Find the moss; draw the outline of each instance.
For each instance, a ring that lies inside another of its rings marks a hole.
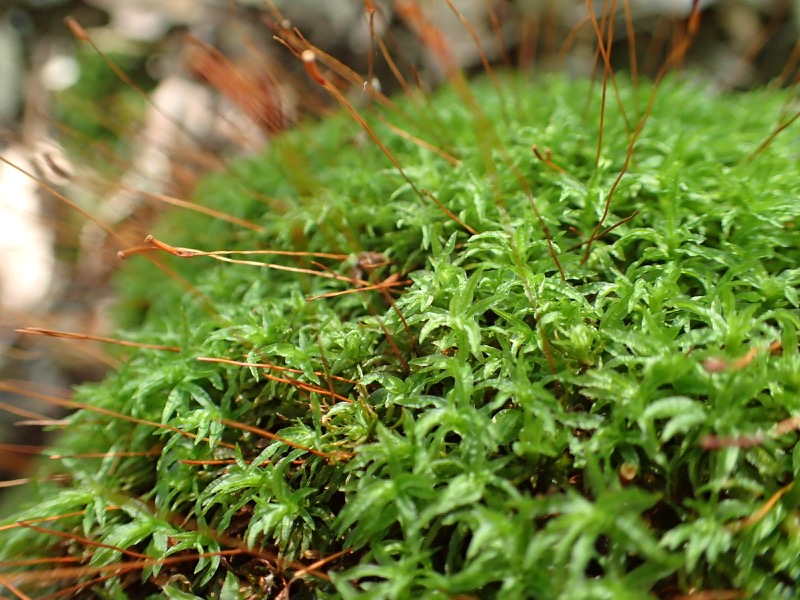
[[[429,190],[459,221],[415,190],[355,123],[344,115],[285,134],[265,154],[205,180],[196,201],[261,226],[257,232],[195,213],[166,215],[155,234],[171,244],[205,250],[273,250],[340,253],[348,258],[241,257],[343,278],[213,261],[210,257],[158,258],[185,279],[182,286],[139,256],[130,258],[120,282],[127,303],[145,316],[128,316],[128,339],[179,347],[179,352],[138,349],[103,383],[81,387],[75,400],[97,408],[77,411],[53,452],[67,482],[40,485],[40,502],[19,512],[12,521],[68,515],[45,525],[105,544],[97,547],[23,527],[3,531],[2,557],[75,556],[84,576],[108,563],[123,571],[91,588],[100,596],[237,597],[278,592],[302,566],[345,549],[350,552],[305,574],[290,589],[297,597],[431,597],[642,598],[730,588],[761,597],[796,597],[799,497],[794,482],[800,464],[795,432],[775,431],[774,424],[797,413],[800,359],[797,347],[798,218],[796,133],[789,129],[753,160],[748,158],[773,128],[785,98],[774,90],[719,97],[677,79],[664,80],[628,171],[613,195],[606,226],[628,219],[595,243],[584,263],[585,240],[603,214],[606,195],[623,166],[630,139],[620,114],[608,111],[601,155],[596,164],[599,87],[557,78],[534,82],[511,77],[503,81],[505,104],[485,81],[470,87],[477,107],[450,89],[425,102],[404,102],[371,122],[417,190]],[[392,276],[408,282],[391,302],[378,290],[340,295],[355,271],[376,283]],[[649,91],[620,82],[632,124],[641,114]],[[387,121],[457,157],[458,164],[387,129]],[[371,275],[357,264],[367,251],[387,259]],[[533,201],[551,233],[563,280],[532,207]],[[274,365],[271,369],[201,361],[198,356]],[[535,157],[530,145],[552,149],[553,169]],[[143,556],[170,558],[133,567]]]

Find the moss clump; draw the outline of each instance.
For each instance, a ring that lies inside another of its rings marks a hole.
[[[15,521],[67,515],[46,525],[81,537],[69,540],[25,526],[2,531],[4,558],[74,556],[86,580],[110,563],[119,574],[91,585],[103,597],[242,597],[277,594],[303,565],[346,549],[351,550],[290,587],[296,597],[445,598],[461,594],[509,598],[665,598],[690,590],[737,590],[762,597],[796,597],[800,578],[796,433],[773,430],[776,423],[797,413],[800,384],[797,296],[800,241],[792,228],[800,213],[796,142],[788,130],[752,161],[748,157],[774,126],[784,98],[776,92],[759,92],[721,98],[671,78],[663,83],[629,169],[612,198],[608,226],[636,214],[595,243],[585,264],[575,229],[588,236],[603,213],[605,196],[622,168],[629,142],[622,117],[609,113],[600,160],[595,166],[598,102],[585,112],[589,83],[552,79],[535,84],[512,78],[503,81],[508,119],[492,85],[474,84],[475,106],[451,90],[385,115],[373,125],[418,190],[428,190],[476,234],[471,234],[423,194],[425,202],[354,123],[343,116],[295,131],[276,141],[268,154],[205,181],[197,201],[264,226],[259,233],[199,215],[165,217],[157,234],[172,244],[201,249],[265,249],[346,254],[348,259],[271,256],[273,264],[371,280],[410,279],[391,306],[378,290],[310,299],[353,287],[342,279],[194,258],[170,263],[196,290],[189,293],[143,259],[132,257],[120,282],[127,302],[130,339],[182,347],[180,352],[137,350],[103,383],[80,388],[76,400],[138,421],[89,410],[76,412],[54,452],[68,483],[40,484],[40,503],[17,514]],[[458,164],[387,129],[384,120],[453,154]],[[522,181],[530,187],[566,277],[559,273]],[[707,435],[761,437],[719,449],[703,447]],[[274,365],[272,369],[199,361],[199,356]],[[548,167],[530,152],[534,142],[567,172]],[[357,259],[378,252],[389,263],[369,271]],[[629,85],[620,92],[632,120],[638,108]],[[278,565],[265,554],[274,550],[290,562]]]

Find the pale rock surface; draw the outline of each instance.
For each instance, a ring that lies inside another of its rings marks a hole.
[[[0,167],[0,325],[9,326],[15,316],[36,314],[47,308],[49,295],[54,281],[56,260],[53,244],[54,236],[51,226],[46,222],[37,182],[21,171],[2,163]],[[2,153],[4,158],[31,174],[36,172],[29,150],[20,145],[12,145]]]

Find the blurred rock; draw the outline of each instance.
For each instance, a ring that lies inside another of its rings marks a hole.
[[[16,143],[3,151],[3,156],[20,169],[0,163],[0,258],[0,324],[10,327],[21,318],[40,313],[47,307],[55,272],[54,234],[45,217],[40,196],[40,189],[35,180],[18,169],[34,174],[36,170],[29,149]]]

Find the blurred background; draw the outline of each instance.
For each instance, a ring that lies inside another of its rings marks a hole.
[[[446,0],[274,0],[0,0],[0,480],[16,480],[28,471],[28,462],[45,442],[42,425],[58,426],[59,411],[35,395],[50,394],[99,377],[121,357],[101,344],[18,332],[23,327],[110,336],[114,293],[109,282],[118,263],[116,250],[140,243],[154,214],[166,204],[185,202],[198,178],[236,156],[268,150],[270,137],[303,119],[316,118],[334,108],[321,88],[310,86],[300,61],[273,35],[304,45],[291,31],[295,26],[310,43],[352,68],[353,72],[327,65],[329,78],[356,104],[368,103],[367,83],[387,94],[402,92],[403,84],[433,89],[456,67],[471,75],[485,71],[476,38],[491,63],[531,74],[554,70],[590,77],[598,63],[596,38],[589,16],[592,9],[614,42],[613,66],[634,76],[655,76],[672,48],[687,38],[692,0],[489,0],[452,0],[471,29],[467,29]],[[716,91],[740,90],[763,85],[794,86],[800,59],[800,0],[699,0],[702,26],[679,67]],[[72,17],[83,29],[69,28],[64,18]],[[376,40],[386,44],[390,62]]]

